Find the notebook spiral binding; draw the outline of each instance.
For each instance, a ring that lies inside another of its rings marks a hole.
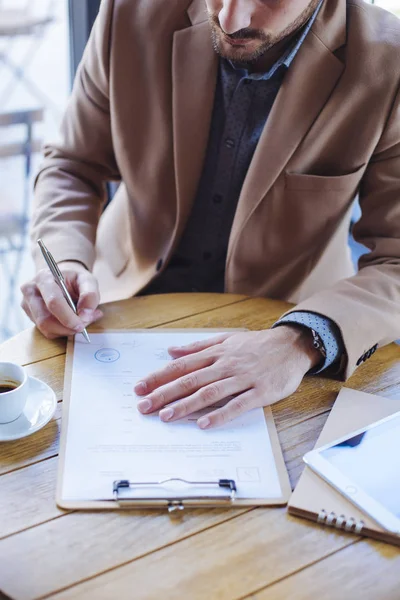
[[[338,516],[335,512],[331,512],[328,514],[323,508],[318,515],[317,522],[321,524],[333,527],[340,530],[344,530],[348,532],[352,532],[356,534],[362,534],[363,529],[365,525],[364,521],[360,520],[358,521],[353,518],[347,518],[343,514]]]

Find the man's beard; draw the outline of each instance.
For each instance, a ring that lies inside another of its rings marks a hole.
[[[288,38],[301,28],[310,18],[321,0],[312,0],[307,8],[298,17],[281,32],[277,34],[267,33],[262,30],[258,30],[249,28],[242,29],[230,35],[225,34],[220,25],[217,13],[208,15],[212,34],[212,41],[214,49],[221,57],[239,63],[253,63],[263,56],[267,51],[286,38]],[[239,40],[246,39],[259,42],[256,48],[250,51],[243,47],[234,47],[226,53],[221,40],[224,37],[234,40]]]

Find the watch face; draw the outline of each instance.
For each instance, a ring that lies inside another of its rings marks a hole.
[[[320,351],[320,352],[325,359],[326,356],[326,352],[322,341],[320,337],[315,330],[311,329],[311,330],[313,337],[313,346]]]

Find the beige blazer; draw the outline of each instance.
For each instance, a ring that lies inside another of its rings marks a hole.
[[[301,302],[297,308],[323,314],[334,320],[341,330],[347,352],[345,377],[350,376],[360,358],[377,344],[382,345],[400,337],[400,24],[396,17],[360,0],[325,0],[320,13],[287,74],[263,132],[243,186],[229,239],[225,291]],[[103,0],[98,18],[84,56],[61,129],[60,139],[45,147],[45,159],[37,180],[32,232],[33,241],[42,236],[58,260],[79,260],[95,271],[100,281],[103,301],[130,297],[139,291],[167,265],[183,231],[194,200],[206,150],[217,77],[218,59],[212,47],[204,0]],[[360,272],[353,274],[347,243],[350,206],[358,191],[364,217],[355,229],[356,238],[373,250],[362,259]],[[123,181],[116,196],[101,218],[105,180]],[[36,247],[34,253],[38,267],[41,263]]]

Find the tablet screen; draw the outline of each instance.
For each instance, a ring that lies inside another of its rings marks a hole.
[[[394,515],[400,519],[400,414],[395,417],[360,434],[320,452],[321,455],[344,475],[348,477],[355,485],[381,504]]]

